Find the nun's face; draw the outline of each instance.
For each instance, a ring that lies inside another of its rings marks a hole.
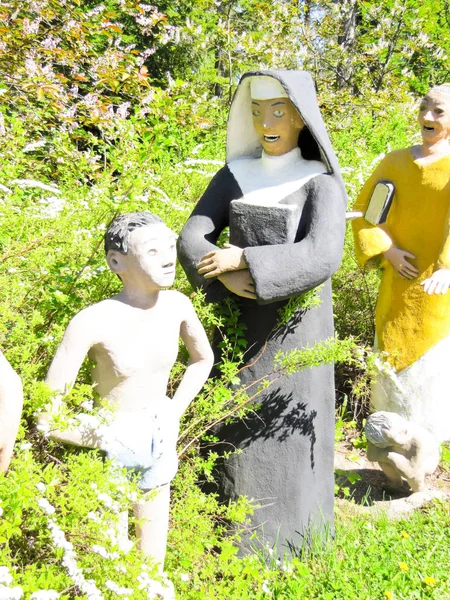
[[[274,156],[280,156],[292,150],[297,147],[299,134],[304,125],[304,123],[290,99],[281,97],[265,100],[252,100],[251,108],[252,106],[253,125],[266,154]]]

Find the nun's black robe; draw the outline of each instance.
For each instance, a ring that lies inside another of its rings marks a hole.
[[[334,335],[330,277],[338,269],[341,259],[345,227],[345,196],[341,180],[331,173],[318,174],[275,206],[253,206],[238,201],[244,195],[230,169],[226,165],[215,175],[183,229],[178,244],[179,259],[192,285],[205,291],[207,301],[216,302],[231,293],[217,280],[205,280],[195,268],[204,254],[214,249],[219,236],[226,227],[230,226],[230,242],[244,249],[244,258],[255,284],[257,301],[235,296],[242,312],[241,320],[246,326],[247,349],[245,355],[245,365],[240,374],[241,382],[246,385],[272,375],[274,369],[273,360],[277,352],[311,346]],[[332,528],[334,496],[333,460],[334,456],[334,412],[335,402],[333,364],[306,369],[279,379],[257,398],[262,407],[251,416],[220,428],[219,435],[229,450],[231,445],[243,451],[224,461],[220,477],[220,490],[223,497],[231,499],[244,495],[259,504],[251,520],[260,541],[250,539],[251,529],[243,541],[245,548],[259,547],[261,541],[277,548],[278,556],[301,544],[311,531],[323,534]],[[279,310],[286,301],[318,286],[321,301],[319,306],[295,313],[288,323],[278,328]]]

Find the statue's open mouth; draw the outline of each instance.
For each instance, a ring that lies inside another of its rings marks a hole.
[[[424,130],[429,131],[434,131],[434,127],[430,126],[425,126],[424,124]]]
[[[274,142],[280,139],[280,136],[274,135],[264,135],[264,137],[265,141],[270,142],[268,143]]]

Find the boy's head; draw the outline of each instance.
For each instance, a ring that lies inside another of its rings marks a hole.
[[[134,283],[140,287],[143,285],[152,289],[157,289],[172,286],[175,275],[176,249],[176,236],[165,224],[161,218],[149,212],[134,212],[117,216],[110,224],[105,234],[105,249],[107,263],[112,272],[118,275],[122,281],[132,285]]]

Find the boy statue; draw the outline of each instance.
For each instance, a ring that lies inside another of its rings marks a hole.
[[[440,456],[439,445],[436,439],[425,427],[407,420],[395,412],[377,411],[368,417],[365,427],[367,442],[367,458],[372,462],[378,462],[393,487],[403,488],[403,477],[408,482],[413,492],[421,492],[426,489],[425,477],[434,473],[439,463]]]
[[[154,491],[133,507],[138,520],[137,533],[139,548],[163,567],[166,548],[169,515],[170,485],[178,466],[176,447],[180,417],[200,390],[212,369],[213,356],[207,337],[190,301],[178,291],[162,289],[172,285],[175,277],[176,236],[159,217],[148,212],[136,212],[117,216],[110,224],[105,235],[106,260],[110,270],[122,280],[123,288],[117,295],[86,308],[76,315],[69,324],[46,377],[47,383],[57,394],[47,412],[40,415],[39,424],[48,429],[50,418],[60,410],[63,396],[71,389],[86,353],[95,362],[92,375],[96,391],[113,409],[112,421],[105,427],[91,427],[88,431],[81,426],[59,431],[54,429],[47,433],[52,440],[90,448],[100,448],[140,478],[138,485],[144,491]],[[166,391],[171,369],[177,357],[179,336],[189,352],[189,363],[173,399],[167,398]]]
[[[15,372],[0,350],[0,472],[6,472],[9,466],[12,457],[15,440],[18,432],[21,416],[23,404],[23,395],[21,379]]]

